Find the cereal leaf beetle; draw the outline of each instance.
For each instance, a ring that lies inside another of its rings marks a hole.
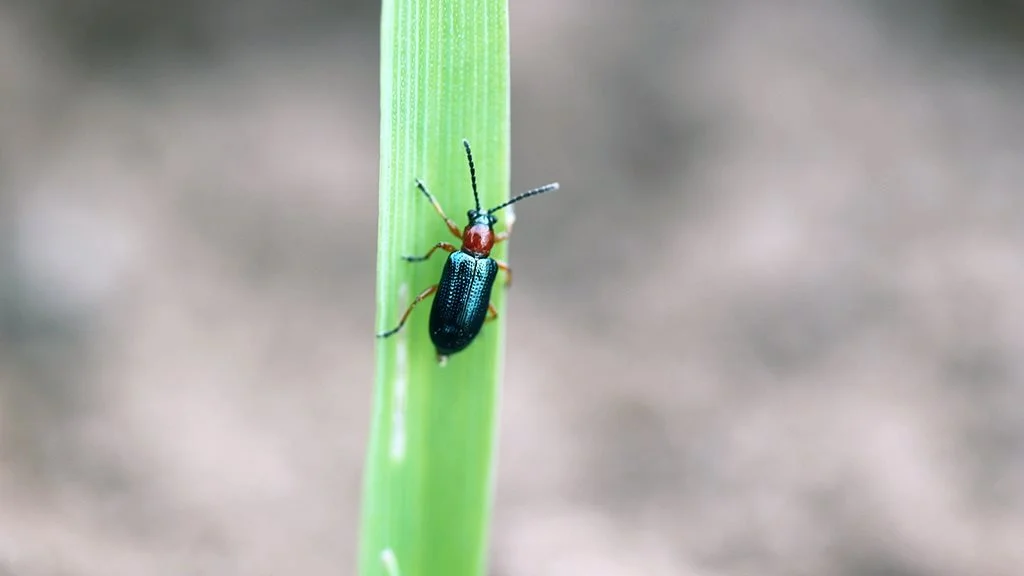
[[[421,180],[416,179],[415,184],[445,222],[450,232],[461,240],[461,248],[447,242],[439,242],[424,255],[402,257],[409,262],[425,262],[439,249],[449,252],[439,283],[432,285],[417,295],[401,317],[396,328],[378,334],[377,338],[386,338],[401,330],[415,306],[430,296],[434,296],[429,323],[429,333],[437,352],[439,362],[443,363],[448,356],[466,348],[479,333],[485,321],[497,319],[497,311],[490,302],[491,292],[499,269],[506,271],[506,286],[511,284],[512,272],[506,263],[491,258],[490,253],[494,245],[510,238],[514,219],[509,218],[505,232],[495,233],[494,226],[497,222],[494,213],[526,198],[558,189],[559,185],[554,183],[530,190],[486,211],[481,209],[477,188],[475,167],[469,142],[462,139],[469,167],[475,207],[467,212],[468,224],[461,231],[452,219],[447,216],[438,202]]]

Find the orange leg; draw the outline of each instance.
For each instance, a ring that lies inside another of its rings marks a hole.
[[[424,184],[421,180],[416,179],[416,185],[423,193],[440,216],[444,219],[449,230],[454,236],[460,239],[462,238],[462,232],[455,222],[447,216],[434,196],[429,192]]]
[[[502,232],[495,234],[495,244],[508,240],[512,233],[513,228],[515,220],[515,217],[506,219],[506,229]]]
[[[419,294],[413,301],[402,316],[398,324],[394,329],[381,333],[377,334],[377,338],[386,338],[398,332],[403,327],[412,311],[417,304],[434,294],[438,288],[437,284],[431,286]]]
[[[459,249],[452,244],[445,242],[439,242],[427,252],[427,254],[421,257],[413,256],[402,256],[403,259],[409,262],[421,262],[429,259],[436,250],[442,249],[450,253]]]
[[[511,286],[512,282],[512,271],[508,264],[500,260],[494,260],[498,267],[506,273],[506,280],[505,284],[506,288]]]

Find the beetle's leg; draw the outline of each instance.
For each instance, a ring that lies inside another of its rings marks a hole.
[[[402,256],[403,259],[409,262],[419,262],[427,260],[437,249],[443,249],[450,253],[459,249],[452,244],[445,242],[439,242],[426,253],[426,255],[420,257],[416,256]]]
[[[497,244],[507,240],[511,236],[515,220],[514,216],[512,217],[506,218],[506,223],[505,230],[496,234],[495,235],[495,244]]]
[[[505,284],[506,288],[511,286],[512,280],[512,271],[508,264],[500,260],[494,260],[499,269],[503,270],[506,274],[506,280]]]
[[[493,304],[488,304],[488,315],[484,322],[488,322],[497,319],[498,313],[496,309]]]
[[[460,239],[462,238],[462,232],[455,222],[447,216],[434,196],[429,192],[424,184],[421,180],[416,179],[416,185],[423,193],[440,216],[444,219],[449,230],[454,236]]]
[[[438,288],[436,284],[429,287],[419,294],[412,302],[402,316],[398,324],[394,329],[381,333],[377,334],[377,338],[386,338],[398,332],[404,325],[415,306],[423,300],[434,294]]]

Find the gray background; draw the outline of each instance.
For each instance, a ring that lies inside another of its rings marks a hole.
[[[494,576],[745,575],[1012,576],[1024,567],[1024,195],[1024,7],[1020,2],[708,0],[699,1],[518,0],[513,3],[513,190],[559,179],[560,193],[521,206],[512,258],[518,275],[510,298],[508,356],[492,561]],[[10,0],[0,3],[0,575],[352,574],[372,375],[378,112],[378,5],[369,2],[317,1]]]

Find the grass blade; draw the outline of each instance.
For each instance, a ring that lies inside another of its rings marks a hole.
[[[505,0],[384,0],[382,18],[381,87],[381,151],[377,294],[377,330],[393,328],[406,306],[421,290],[437,282],[444,259],[439,251],[429,263],[411,264],[400,260],[402,255],[421,255],[437,241],[455,241],[413,183],[420,177],[460,226],[473,201],[461,138],[467,138],[473,146],[482,205],[495,206],[509,197],[509,66],[507,5]],[[486,568],[504,332],[504,322],[488,322],[479,338],[466,350],[451,357],[445,367],[438,366],[426,329],[430,302],[423,302],[400,333],[378,343],[373,417],[364,488],[360,569],[361,575],[442,576],[482,575]],[[491,302],[504,314],[504,293],[498,282]],[[503,259],[504,244],[492,254]]]

